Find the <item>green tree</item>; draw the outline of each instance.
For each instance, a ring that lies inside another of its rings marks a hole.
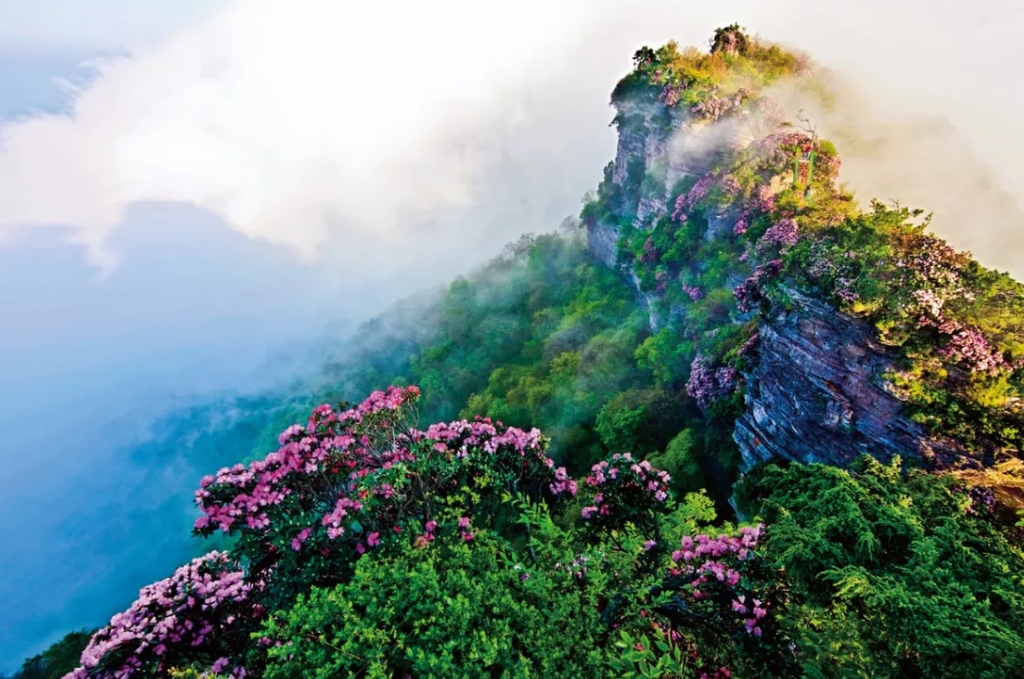
[[[886,466],[865,455],[847,471],[818,464],[767,465],[756,468],[739,484],[736,497],[745,511],[758,513],[771,524],[766,545],[767,558],[786,572],[794,601],[786,617],[805,675],[811,677],[973,677],[994,679],[1024,676],[1024,555],[981,514],[972,511],[965,497],[951,492],[951,479],[903,468],[898,457]]]

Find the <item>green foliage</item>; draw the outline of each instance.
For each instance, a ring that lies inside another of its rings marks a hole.
[[[616,85],[612,95],[613,103],[628,100],[653,100],[668,87],[681,93],[677,100],[681,106],[692,106],[718,93],[731,94],[741,89],[755,90],[768,86],[781,77],[798,73],[805,67],[801,58],[773,44],[764,43],[747,35],[737,24],[715,30],[710,52],[703,52],[691,47],[681,51],[674,40],[655,50],[645,45],[634,54],[634,69]]]
[[[865,456],[847,471],[820,465],[768,465],[756,468],[738,485],[737,498],[746,512],[759,514],[772,525],[766,544],[767,557],[786,572],[794,599],[786,618],[805,674],[814,677],[1020,677],[1024,661],[1024,554],[982,517],[966,513],[963,503],[950,492],[951,480],[903,468],[898,458],[887,466]]]
[[[11,679],[58,679],[71,672],[78,666],[81,653],[86,648],[93,633],[83,629],[68,634],[48,648],[44,652],[26,660],[19,671]]]
[[[602,666],[600,611],[593,593],[575,586],[567,571],[523,566],[508,545],[494,538],[484,536],[469,543],[444,543],[420,549],[411,548],[385,559],[361,561],[351,581],[331,590],[314,590],[291,609],[273,619],[259,634],[285,644],[270,647],[267,679],[358,676],[379,678],[412,675],[418,677],[559,677],[602,676],[593,670]]]
[[[644,390],[630,389],[620,393],[607,402],[598,414],[595,428],[606,448],[610,451],[632,452],[644,456],[664,448],[669,441],[683,426],[685,413],[683,400],[680,394],[659,388],[649,388]]]
[[[663,453],[656,454],[650,457],[651,464],[670,473],[673,480],[673,488],[681,493],[697,491],[704,487],[704,477],[700,464],[700,457],[695,435],[692,430],[687,429],[680,432],[669,442]]]
[[[652,667],[669,667],[672,662],[694,669],[710,665],[745,666],[758,653],[756,643],[744,652],[714,622],[675,626],[670,615],[653,628],[655,611],[679,601],[664,593],[662,562],[671,546],[716,518],[710,503],[702,494],[691,494],[681,504],[664,505],[654,529],[664,547],[650,547],[649,537],[630,525],[602,537],[589,533],[586,525],[557,526],[545,506],[509,496],[505,500],[516,512],[529,540],[518,543],[481,530],[472,541],[443,539],[361,559],[349,581],[328,589],[316,588],[267,620],[253,638],[267,661],[263,676],[272,679],[295,677],[587,677],[622,676],[632,648],[622,649],[622,639],[642,639],[656,628],[672,635],[661,645],[650,645]],[[710,613],[723,605],[709,600],[700,605]]]
[[[637,362],[641,367],[650,371],[658,381],[664,384],[671,384],[679,380],[687,367],[687,354],[685,345],[680,345],[676,334],[669,328],[664,328],[656,334],[648,338],[637,347],[635,354]]]

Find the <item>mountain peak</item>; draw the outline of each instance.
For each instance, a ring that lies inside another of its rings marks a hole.
[[[593,256],[621,272],[649,313],[659,357],[713,416],[737,423],[733,434],[747,463],[776,456],[808,462],[848,463],[865,451],[883,460],[907,454],[942,468],[978,468],[1019,456],[1024,440],[1021,401],[1024,396],[1024,287],[1006,275],[988,270],[928,231],[929,218],[920,211],[873,201],[865,209],[839,184],[840,152],[801,111],[789,116],[770,95],[771,88],[791,80],[822,95],[808,59],[749,36],[734,24],[715,31],[709,52],[668,44],[636,51],[633,70],[618,83],[612,95],[619,145],[595,197],[581,212]]]

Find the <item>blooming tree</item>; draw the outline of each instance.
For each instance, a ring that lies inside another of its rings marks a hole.
[[[757,250],[760,255],[774,249],[784,252],[789,248],[796,244],[799,239],[799,227],[796,221],[792,218],[784,218],[769,228],[759,240],[757,244]]]
[[[635,459],[629,452],[615,455],[594,465],[586,479],[586,484],[595,491],[590,504],[581,510],[581,517],[593,526],[608,527],[620,526],[628,522],[646,525],[655,508],[668,499],[668,484],[671,479],[668,473],[653,468],[648,461]]]
[[[178,568],[172,576],[143,588],[129,609],[112,617],[109,624],[94,635],[81,657],[81,665],[64,679],[126,679],[137,675],[151,676],[154,671],[161,673],[180,665],[192,665],[205,658],[214,674],[229,670],[232,677],[246,677],[246,669],[236,664],[239,648],[237,636],[252,628],[264,612],[254,598],[260,588],[245,581],[244,574],[225,553],[214,551]]]
[[[225,468],[203,479],[195,498],[201,512],[194,529],[201,537],[220,532],[237,537],[232,556],[216,551],[179,569],[172,577],[143,589],[137,602],[94,637],[72,679],[118,677],[157,672],[205,659],[214,672],[246,673],[236,662],[250,622],[310,587],[343,581],[355,560],[369,552],[407,543],[423,546],[445,533],[472,542],[477,529],[475,516],[493,516],[504,492],[555,499],[576,494],[577,484],[545,454],[547,441],[539,431],[507,427],[484,418],[434,424],[422,432],[410,426],[419,389],[394,387],[376,392],[354,408],[316,407],[306,424],[289,427],[279,437],[280,448],[254,463]]]
[[[733,292],[739,310],[745,313],[751,311],[764,299],[763,292],[764,285],[778,276],[783,266],[782,260],[773,260],[756,268],[753,274],[736,287]]]

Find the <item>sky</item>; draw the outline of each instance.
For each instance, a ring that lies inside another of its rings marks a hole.
[[[862,197],[902,198],[905,204],[936,210],[934,229],[987,264],[1024,276],[1024,170],[1024,130],[1021,125],[1024,10],[1017,0],[860,0],[729,0],[674,2],[667,0],[524,0],[514,3],[312,0],[0,0],[0,544],[1,672],[75,627],[98,624],[131,600],[139,587],[170,572],[187,550],[184,539],[152,537],[186,525],[190,492],[201,475],[250,451],[223,451],[207,415],[240,394],[289,392],[297,376],[315,373],[323,349],[339,350],[338,334],[398,298],[444,283],[487,259],[522,232],[554,230],[596,183],[616,147],[607,95],[639,46],[675,40],[703,46],[715,27],[736,21],[765,37],[806,50],[842,78],[842,112],[814,111],[824,130],[845,141],[843,176]],[[182,443],[197,427],[209,435],[202,445]],[[253,410],[252,427],[265,415],[263,401]]]

